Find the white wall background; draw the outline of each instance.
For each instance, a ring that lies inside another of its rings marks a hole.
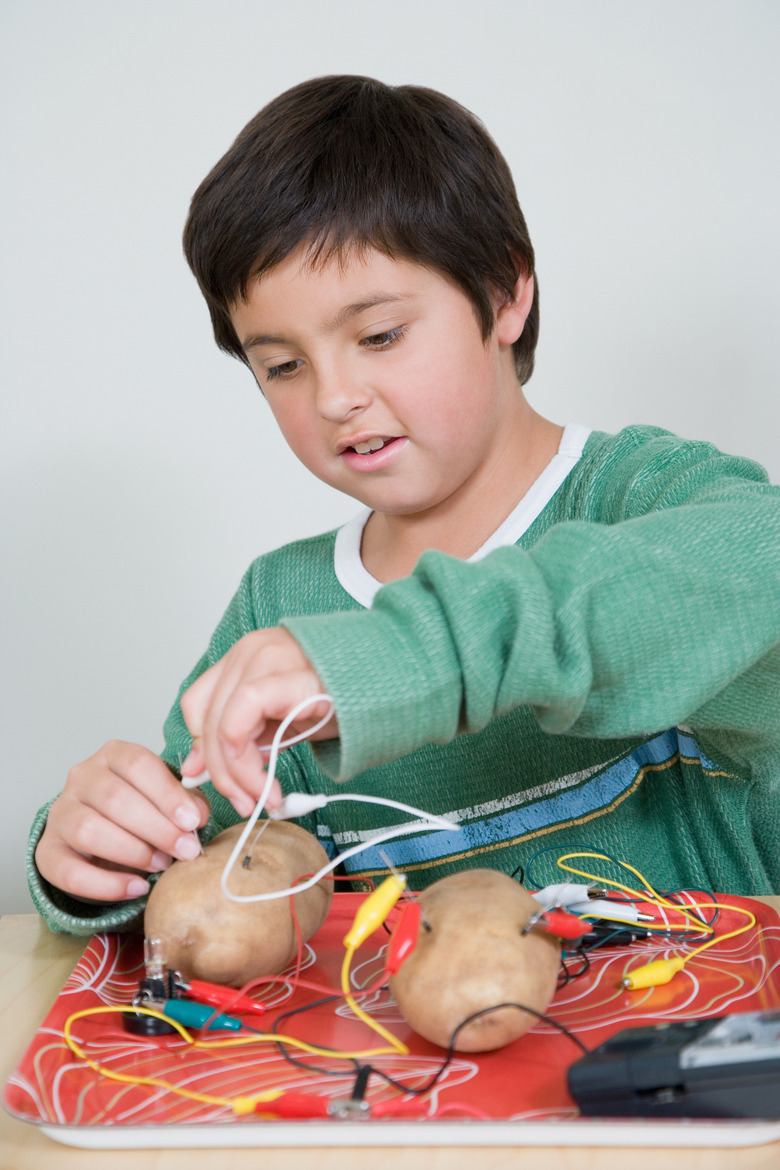
[[[36,807],[60,789],[67,769],[113,735],[159,747],[161,724],[181,679],[199,655],[249,560],[281,542],[331,527],[353,514],[356,505],[313,480],[288,454],[248,373],[213,346],[205,308],[181,256],[180,233],[192,191],[245,123],[270,98],[308,76],[352,71],[442,89],[480,115],[510,160],[538,255],[542,300],[542,339],[529,397],[547,416],[613,430],[635,420],[656,423],[761,460],[779,481],[780,287],[778,123],[780,7],[772,0],[480,0],[330,0],[130,0],[2,0],[0,7],[0,216],[4,273],[0,316],[3,419],[2,773],[4,816],[0,911],[27,911],[22,851]]]

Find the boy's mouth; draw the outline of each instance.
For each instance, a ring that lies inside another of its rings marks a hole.
[[[376,436],[366,441],[357,443],[348,448],[355,451],[359,454],[367,454],[382,449],[388,443],[393,441],[392,438],[388,438]]]
[[[355,470],[377,470],[393,460],[393,455],[406,446],[407,440],[405,436],[377,436],[357,437],[353,443],[342,445],[339,456],[351,467]]]

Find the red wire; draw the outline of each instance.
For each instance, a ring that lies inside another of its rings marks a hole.
[[[301,979],[300,974],[303,958],[303,942],[294,902],[295,895],[290,895],[291,914],[298,941],[296,967],[294,976],[272,975],[258,977],[248,982],[236,993],[237,997],[261,986],[277,983],[281,985],[288,984],[304,989],[315,991],[321,994],[342,996],[341,988],[332,987],[309,980]],[[387,979],[387,974],[384,970],[376,982],[360,991],[361,995],[372,994],[384,985]],[[312,874],[303,874],[297,878],[295,884],[307,879]],[[332,874],[322,879],[334,881],[339,880]]]
[[[329,995],[342,995],[340,990],[311,980],[275,975],[258,977],[250,981],[241,989],[243,994],[265,985],[281,984],[287,984]]]
[[[301,929],[295,905],[295,895],[291,894],[289,899],[290,905],[291,916],[297,940],[297,951],[295,977],[296,981],[300,976],[303,959],[303,942]],[[296,885],[307,878],[314,875],[300,875],[292,885]]]
[[[342,997],[343,993],[340,987],[336,988],[313,981],[299,978],[302,966],[304,945],[300,925],[295,906],[295,895],[290,895],[290,910],[297,941],[296,967],[294,976],[273,975],[261,976],[249,981],[236,991],[234,996],[215,1009],[201,1030],[205,1029],[219,1013],[229,1013],[240,997],[261,986],[277,984],[289,984],[297,988],[314,991],[320,994]],[[376,982],[360,991],[360,995],[373,994],[385,984],[388,972],[384,970]],[[302,874],[295,880],[295,885],[307,879],[312,874]],[[338,880],[332,875],[327,875],[323,880]]]
[[[236,995],[245,994],[260,986],[277,983],[282,984],[288,983],[300,988],[313,991],[331,996],[342,996],[342,989],[318,983],[311,980],[302,979],[291,976],[286,977],[277,975],[259,977],[245,984]],[[363,989],[359,990],[358,995],[372,994],[381,988],[386,982],[386,975],[384,971],[376,982]],[[221,1008],[222,1012],[227,1009]]]

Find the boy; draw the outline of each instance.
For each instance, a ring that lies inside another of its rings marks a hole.
[[[506,162],[476,119],[439,93],[335,76],[298,85],[261,111],[197,190],[185,232],[185,252],[209,305],[217,344],[249,365],[291,449],[315,475],[362,501],[364,512],[341,530],[285,547],[254,562],[168,718],[162,760],[143,747],[112,742],[70,773],[64,791],[36,820],[29,849],[32,897],[53,928],[85,933],[128,926],[142,910],[149,875],[199,850],[192,829],[205,828],[204,839],[250,812],[264,782],[262,746],[296,702],[327,691],[336,713],[318,739],[282,752],[277,769],[282,791],[351,791],[398,798],[458,822],[452,832],[424,832],[383,845],[418,888],[455,869],[486,865],[511,873],[549,846],[529,880],[549,881],[551,858],[574,843],[619,856],[667,889],[690,885],[747,894],[780,891],[780,497],[756,465],[650,427],[631,427],[615,437],[549,422],[529,407],[521,388],[531,375],[539,321],[534,255]],[[334,853],[401,819],[385,808],[348,802],[314,812],[302,821]],[[196,777],[206,767],[213,781],[210,806],[181,787],[177,773]],[[387,868],[377,848],[353,857],[350,872],[365,877]],[[311,726],[326,710],[321,702],[302,713],[292,731]]]

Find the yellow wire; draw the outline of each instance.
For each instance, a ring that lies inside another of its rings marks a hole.
[[[678,912],[695,924],[698,929],[713,934],[714,930],[710,925],[695,917],[679,905],[664,898],[658,894],[643,875],[631,865],[618,859],[614,859],[600,853],[582,852],[574,852],[558,857],[557,864],[561,869],[597,882],[603,883],[639,898]],[[565,861],[579,857],[596,859],[614,863],[635,874],[646,889],[640,892],[618,882],[565,865]],[[650,897],[646,896],[649,891]]]
[[[349,978],[349,971],[352,957],[356,948],[350,945],[346,947],[341,973],[341,981],[342,993],[355,1015],[390,1043],[393,1047],[384,1050],[384,1054],[395,1054],[408,1055],[409,1051],[407,1046],[361,1009],[351,994]]]
[[[72,1036],[72,1027],[79,1019],[97,1014],[122,1012],[133,1010],[137,1013],[160,1019],[171,1025],[188,1045],[195,1048],[206,1049],[230,1047],[262,1042],[283,1043],[293,1046],[310,1054],[355,1059],[388,1054],[389,1049],[381,1049],[345,1052],[321,1048],[289,1036],[275,1033],[261,1034],[218,1041],[201,1041],[194,1038],[182,1025],[155,1009],[139,1006],[131,1009],[123,1005],[102,1005],[77,1011],[67,1018],[63,1027],[63,1039],[70,1050],[101,1076],[121,1083],[159,1087],[201,1103],[231,1108],[239,1106],[241,1112],[247,1112],[254,1102],[266,1102],[272,1096],[279,1096],[282,1090],[262,1094],[255,1098],[242,1097],[231,1099],[205,1094],[182,1088],[162,1078],[146,1077],[122,1073],[105,1067],[90,1058]],[[408,1049],[401,1045],[400,1049],[396,1047],[391,1051],[408,1053]],[[374,1026],[374,1022],[366,1015],[367,1022]],[[380,1030],[386,1035],[380,1025],[376,1025],[375,1030]],[[358,1007],[358,1014],[363,1015]]]
[[[684,956],[678,956],[682,967],[696,956],[713,946],[730,938],[736,937],[752,929],[756,924],[756,919],[750,910],[730,904],[713,902],[709,903],[694,902],[697,912],[708,908],[729,910],[745,915],[749,920],[744,926],[726,933],[715,936],[714,928],[693,916],[677,904],[669,901],[657,893],[643,875],[631,865],[618,859],[613,859],[601,854],[588,852],[563,854],[557,861],[559,867],[576,875],[607,884],[658,906],[678,911],[691,921],[714,936]],[[636,875],[645,888],[645,892],[636,891],[620,883],[611,881],[564,864],[568,860],[577,857],[589,857],[600,860],[611,861]],[[643,929],[687,929],[684,927],[656,927],[642,923]],[[648,890],[651,896],[646,897]]]
[[[231,1108],[233,1103],[228,1099],[199,1093],[179,1087],[164,1079],[129,1075],[106,1068],[90,1058],[80,1047],[72,1037],[71,1032],[72,1025],[78,1020],[85,1017],[106,1012],[116,1012],[129,1010],[126,1006],[102,1006],[81,1010],[71,1015],[65,1022],[63,1030],[63,1037],[67,1045],[74,1054],[84,1061],[95,1071],[106,1078],[124,1083],[138,1085],[147,1085],[164,1088],[182,1096],[207,1104],[215,1105]],[[149,1015],[170,1023],[188,1043],[192,1043],[192,1038],[176,1021],[170,1020],[161,1013],[153,1009],[139,1007],[135,1010],[142,1014]]]
[[[310,1054],[349,1059],[360,1059],[365,1057],[388,1054],[386,1049],[363,1050],[351,1052],[317,1047],[301,1040],[278,1033],[269,1033],[231,1039],[208,1041],[193,1040],[193,1047],[207,1049],[224,1048],[252,1044],[262,1042],[281,1043],[294,1046],[301,1050]]]
[[[697,903],[697,908],[714,908],[730,910],[747,916],[749,921],[746,925],[711,939],[702,945],[696,948],[683,958],[685,964],[697,955],[716,944],[745,933],[756,925],[756,919],[753,913],[747,909],[729,904],[714,903]]]
[[[725,903],[704,903],[700,906],[720,907],[746,915],[750,921],[742,927],[712,939],[685,956],[678,955],[674,958],[657,960],[626,972],[621,984],[629,990],[639,990],[666,984],[694,957],[715,944],[746,932],[755,925],[756,920],[751,911]]]

